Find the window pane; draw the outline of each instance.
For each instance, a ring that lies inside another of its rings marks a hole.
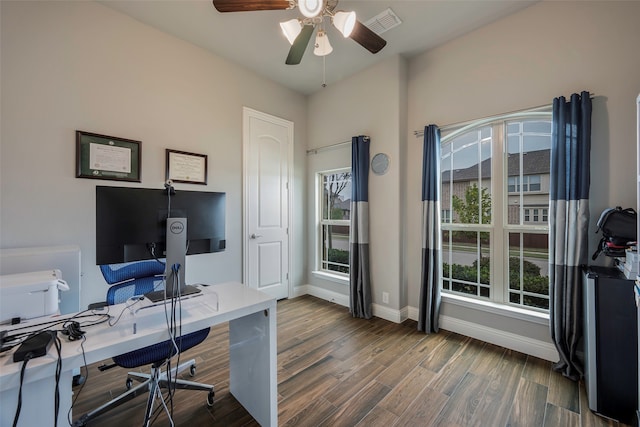
[[[520,133],[520,123],[518,122],[512,122],[507,124],[507,133],[509,134]]]
[[[491,126],[486,126],[457,136],[443,146],[443,153],[441,159],[442,177],[441,202],[443,209],[451,209],[450,221],[455,223],[478,224],[487,224],[491,222],[491,195],[490,191],[491,169]]]
[[[322,225],[322,226],[322,257],[321,259],[322,269],[332,271],[349,274],[349,226]]]
[[[350,219],[351,176],[351,172],[342,172],[342,173],[323,174],[323,200],[322,219],[339,220],[346,220]]]
[[[507,126],[510,130],[512,124],[515,129],[515,123],[520,123],[523,131],[519,133],[513,133],[508,136],[507,176],[508,204],[507,223],[517,225],[529,220],[523,213],[523,209],[534,205],[539,206],[548,203],[548,196],[549,186],[548,179],[550,171],[550,156],[551,126],[550,121],[532,120],[524,120],[520,122],[512,122]],[[510,185],[513,180],[522,184],[513,186]]]
[[[550,135],[533,135],[523,134],[523,150],[525,153],[528,152],[546,150],[550,149],[550,145],[551,141]]]
[[[451,267],[452,263],[451,256],[452,252],[451,250],[452,246],[450,240],[451,234],[452,233],[446,230],[442,230],[442,251],[443,273],[443,278],[451,278]]]
[[[537,133],[550,134],[552,129],[551,128],[551,122],[546,120],[540,121],[529,120],[523,122],[523,132],[528,133]]]
[[[509,233],[509,258],[508,262],[509,280],[509,302],[521,305],[545,309],[549,308],[548,246],[548,234],[520,233]]]
[[[443,288],[450,290],[475,296],[490,297],[490,236],[488,232],[465,231],[444,231],[443,236]]]
[[[510,154],[519,153],[521,150],[521,137],[518,133],[514,135],[509,135],[507,138],[507,153]]]

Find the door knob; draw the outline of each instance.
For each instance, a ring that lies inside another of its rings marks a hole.
[[[257,234],[253,233],[255,234],[251,234],[250,237],[252,239],[256,239],[260,237],[262,237],[262,235]]]

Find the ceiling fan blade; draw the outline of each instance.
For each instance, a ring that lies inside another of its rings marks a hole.
[[[356,21],[354,29],[349,37],[374,54],[380,51],[386,45],[386,41],[359,21]]]
[[[285,62],[288,65],[296,65],[300,63],[303,56],[308,45],[310,39],[314,30],[314,25],[305,25],[295,40],[291,47]]]
[[[272,10],[284,10],[290,8],[290,2],[287,0],[212,0],[214,7],[220,12],[238,12],[249,11]]]

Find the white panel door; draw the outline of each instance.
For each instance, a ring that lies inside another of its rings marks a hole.
[[[243,120],[245,199],[244,208],[244,239],[245,243],[244,258],[244,281],[249,287],[263,291],[276,298],[281,299],[289,296],[289,192],[290,159],[293,141],[293,123],[244,107]]]

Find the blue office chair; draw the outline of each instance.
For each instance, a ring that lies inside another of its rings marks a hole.
[[[162,372],[162,368],[168,359],[177,353],[176,346],[169,340],[156,344],[113,357],[114,365],[130,369],[146,365],[151,365],[151,374],[145,374],[129,371],[126,382],[127,392],[84,415],[74,422],[74,426],[83,426],[96,417],[148,391],[149,393],[145,414],[144,425],[149,425],[153,411],[154,401],[157,396],[168,413],[167,408],[161,393],[161,388],[183,389],[207,391],[207,406],[213,406],[214,386],[183,380],[177,378],[178,373],[189,367],[191,376],[195,375],[195,363],[193,359],[171,369],[171,381],[168,380],[166,372]],[[153,260],[127,264],[107,265],[99,266],[105,279],[110,285],[107,294],[107,304],[112,305],[124,302],[135,296],[162,289],[165,266],[163,262]],[[206,328],[180,337],[176,337],[175,341],[180,352],[187,350],[201,343],[208,335],[210,328]],[[134,380],[142,383],[132,388]]]

